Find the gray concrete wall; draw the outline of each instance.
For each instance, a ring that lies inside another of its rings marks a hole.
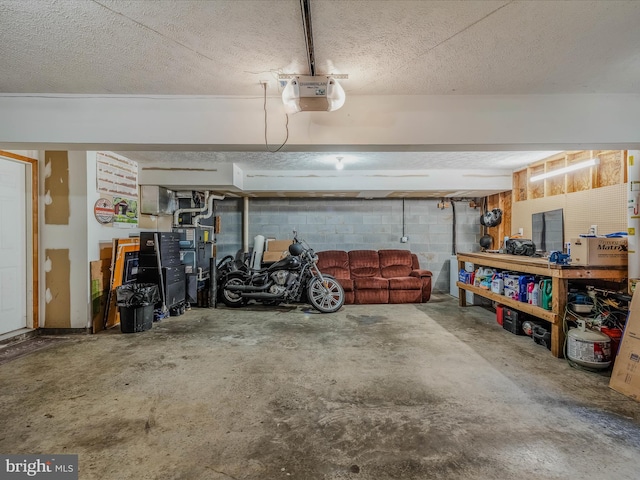
[[[221,225],[220,232],[216,235],[217,255],[218,260],[227,255],[235,255],[238,249],[242,248],[242,222],[243,198],[236,199],[231,198],[215,202],[215,215],[221,217]]]
[[[453,212],[451,208],[438,209],[437,200],[425,199],[406,199],[404,217],[405,221],[404,234],[409,237],[408,243],[401,243],[403,216],[402,199],[317,199],[261,198],[250,200],[249,213],[249,243],[252,248],[254,236],[261,234],[268,238],[285,239],[292,238],[292,230],[297,229],[299,238],[305,239],[316,251],[335,249],[345,250],[394,248],[408,249],[417,254],[422,268],[433,271],[433,289],[437,292],[449,292],[449,261],[452,251],[452,228]],[[227,199],[216,203],[217,214],[221,216],[222,228],[217,238],[218,258],[227,254],[234,254],[242,245],[242,199]],[[469,207],[468,202],[456,202],[457,251],[479,251],[478,241],[481,235],[479,220],[480,211]]]

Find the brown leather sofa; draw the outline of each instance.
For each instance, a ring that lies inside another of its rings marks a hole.
[[[318,266],[321,272],[334,276],[338,280],[345,290],[345,303],[349,304],[420,303],[426,302],[430,299],[431,291],[431,280],[432,272],[421,269],[416,255],[407,250],[382,249],[380,250],[356,250],[350,251],[334,250],[318,252]]]

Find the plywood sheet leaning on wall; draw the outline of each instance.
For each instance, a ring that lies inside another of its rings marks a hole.
[[[104,323],[103,321],[109,295],[109,285],[111,274],[110,267],[111,263],[111,259],[103,259],[90,262],[91,299],[92,301],[92,333],[96,333],[104,329]]]
[[[69,172],[68,151],[45,151],[45,165],[44,188],[45,193],[44,210],[45,224],[50,225],[68,225],[70,216],[69,189]]]
[[[115,289],[122,284],[125,258],[127,252],[139,251],[139,238],[128,238],[124,239],[113,239],[113,251],[110,270],[111,274],[110,278],[108,296],[103,323],[104,328],[110,328],[120,323],[119,313],[116,304],[116,294]]]
[[[44,328],[71,328],[70,309],[70,258],[68,249],[46,249],[45,254],[45,319]]]
[[[109,296],[109,290],[111,278],[111,267],[113,247],[111,243],[101,243],[99,248],[100,254],[100,260],[90,262],[90,288],[92,304],[92,333],[96,333],[104,329],[104,318]]]

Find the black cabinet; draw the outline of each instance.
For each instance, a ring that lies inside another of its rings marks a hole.
[[[171,308],[185,302],[186,290],[185,266],[180,263],[180,234],[172,232],[140,232],[140,249],[138,275],[138,281],[144,283],[154,283],[158,285],[163,296],[166,307]],[[160,270],[158,266],[158,260],[157,251],[160,255]]]
[[[148,267],[157,266],[157,258],[156,247],[160,254],[160,261],[162,266],[176,266],[181,265],[180,258],[180,238],[179,234],[172,232],[141,232],[140,237],[140,266]],[[158,245],[156,245],[156,238]]]

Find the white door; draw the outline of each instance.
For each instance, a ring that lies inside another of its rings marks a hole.
[[[26,276],[27,268],[26,227],[26,166],[21,162],[0,158],[0,334],[2,334],[27,327],[27,289]]]

